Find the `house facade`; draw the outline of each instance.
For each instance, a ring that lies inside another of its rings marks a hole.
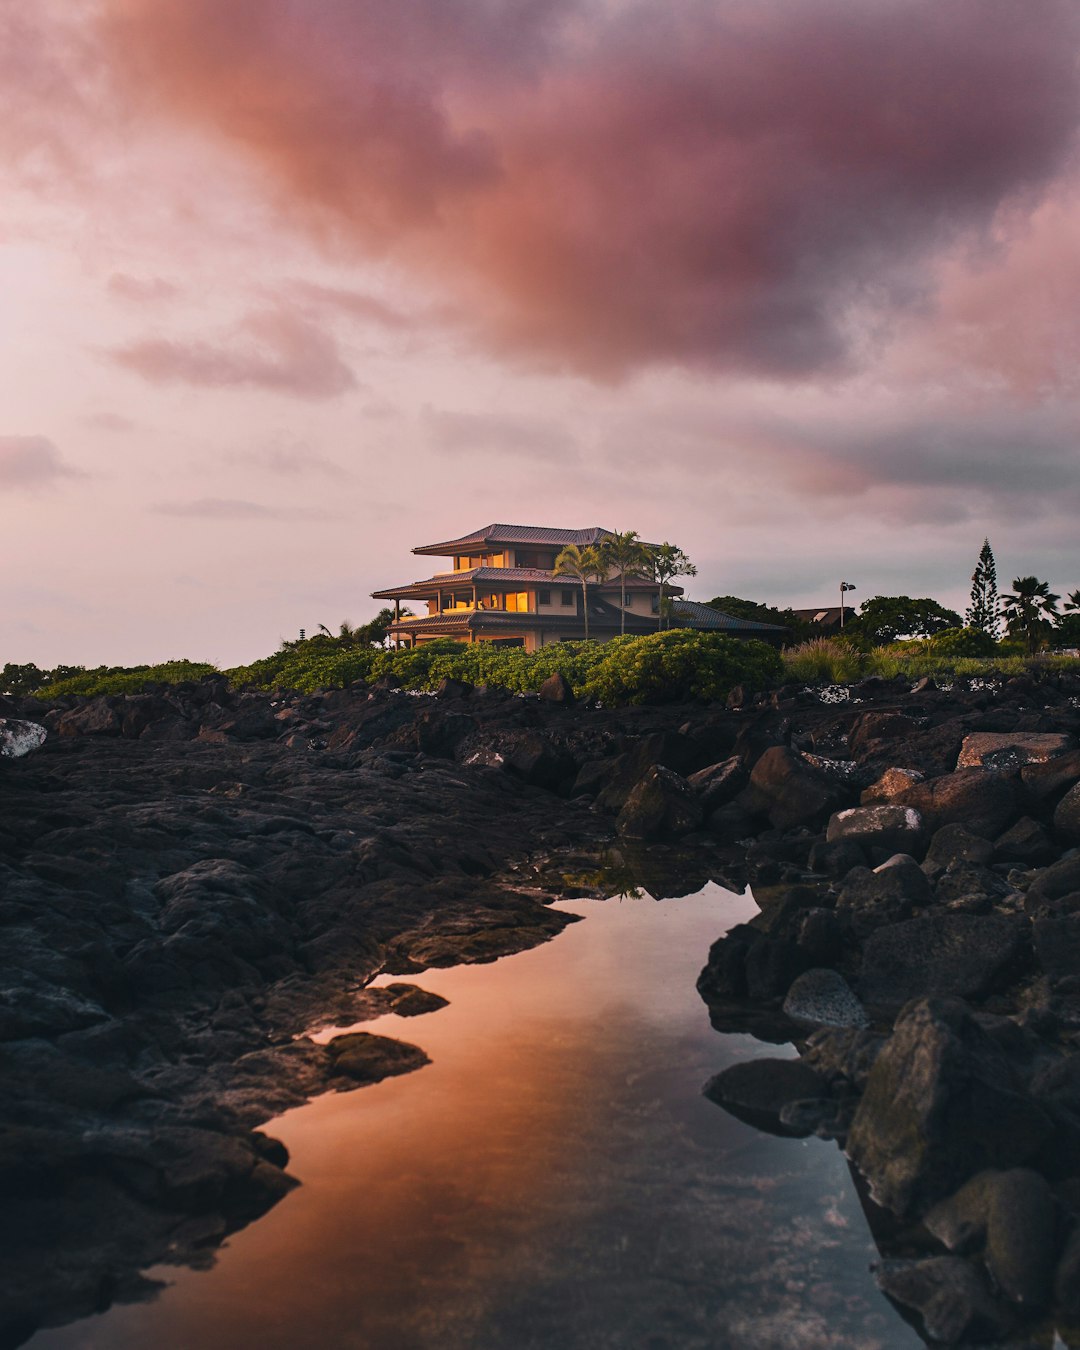
[[[451,566],[417,582],[373,593],[373,598],[394,603],[395,618],[388,632],[394,645],[411,646],[438,638],[472,642],[482,641],[534,651],[543,646],[586,636],[582,586],[576,578],[554,575],[555,560],[561,550],[571,544],[584,548],[601,545],[613,532],[600,527],[573,529],[492,524],[459,538],[413,548],[415,555],[449,560]],[[625,634],[638,636],[658,631],[662,590],[658,581],[627,576],[624,588],[616,570],[605,581],[588,583],[588,636],[602,640]],[[663,589],[665,597],[681,597],[683,588],[668,583]],[[768,625],[742,625],[763,630]],[[742,636],[766,636],[748,631]]]
[[[372,593],[376,599],[394,602],[395,619],[388,632],[393,643],[409,646],[436,638],[452,638],[467,642],[484,641],[533,651],[551,643],[584,638],[585,628],[582,586],[575,578],[554,575],[555,557],[570,543],[582,548],[599,545],[612,533],[598,526],[579,530],[493,524],[459,538],[413,548],[414,555],[448,559],[452,566],[417,582]],[[602,639],[619,635],[623,625],[619,578],[617,572],[601,583],[588,583],[589,636]],[[661,588],[656,581],[626,578],[625,632],[636,635],[657,631]],[[682,595],[681,588],[668,584],[665,594]],[[416,612],[412,616],[402,613],[403,606]]]

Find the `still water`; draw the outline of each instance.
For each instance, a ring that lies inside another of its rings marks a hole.
[[[420,1044],[434,1062],[416,1073],[347,1094],[325,1096],[266,1125],[291,1151],[290,1171],[304,1183],[254,1226],[232,1236],[209,1271],[160,1267],[149,1273],[169,1284],[160,1297],[33,1338],[33,1350],[298,1350],[706,1350],[898,1350],[923,1344],[876,1290],[868,1269],[876,1254],[842,1157],[833,1143],[775,1139],[736,1121],[699,1094],[704,1080],[741,1057],[794,1052],[715,1032],[693,985],[712,940],[756,911],[753,901],[711,885],[689,898],[561,901],[560,908],[585,917],[544,946],[486,965],[428,972],[416,982],[450,1000],[450,1006],[416,1018],[384,1017],[362,1028]]]

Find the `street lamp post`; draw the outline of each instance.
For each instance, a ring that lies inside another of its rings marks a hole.
[[[840,628],[843,629],[844,625],[845,612],[844,597],[846,592],[856,590],[856,585],[841,580],[840,587],[840,597],[841,601],[840,610]]]

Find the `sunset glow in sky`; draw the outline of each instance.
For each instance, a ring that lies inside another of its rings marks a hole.
[[[232,664],[266,654],[301,628],[371,617],[370,591],[427,574],[409,548],[497,522],[624,528],[681,545],[699,566],[691,597],[730,593],[782,605],[837,604],[840,578],[856,582],[855,596],[926,593],[962,609],[984,534],[997,552],[1000,583],[1033,572],[1061,591],[1080,587],[1080,165],[1080,4],[1056,0],[462,0],[0,0],[0,469],[7,579],[0,661],[128,663],[184,656]]]

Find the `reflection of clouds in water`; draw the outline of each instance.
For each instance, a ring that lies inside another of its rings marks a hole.
[[[713,939],[756,907],[711,885],[704,894],[674,901],[562,901],[560,907],[589,916],[547,944],[488,965],[428,970],[415,982],[451,1001],[435,1013],[405,1019],[390,1014],[363,1027],[421,1045],[433,1062],[418,1072],[353,1094],[325,1096],[265,1127],[291,1149],[290,1171],[304,1184],[264,1219],[233,1238],[209,1273],[183,1272],[157,1303],[114,1309],[100,1322],[110,1350],[257,1345],[276,1350],[301,1344],[362,1345],[368,1350],[476,1350],[477,1346],[541,1350],[650,1345],[808,1350],[884,1350],[920,1344],[875,1289],[867,1269],[873,1249],[843,1157],[831,1143],[772,1139],[728,1117],[700,1095],[700,1083],[738,1056],[779,1053],[776,1047],[714,1032],[693,984]],[[51,1336],[44,1350],[81,1346],[83,1331]]]

